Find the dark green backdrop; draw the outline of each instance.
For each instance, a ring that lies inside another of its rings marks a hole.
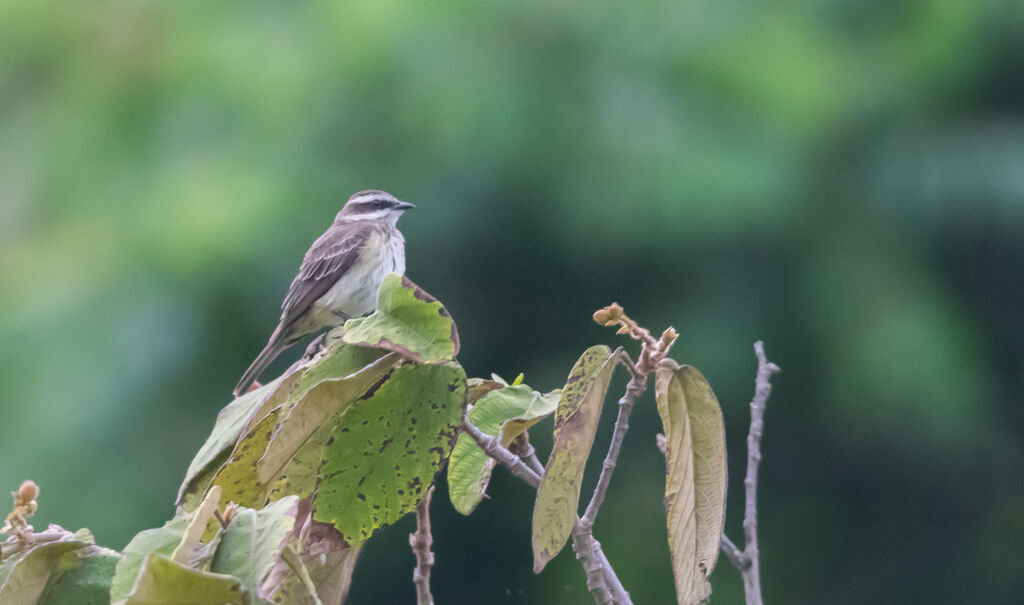
[[[168,519],[177,485],[241,372],[264,343],[302,254],[354,190],[382,187],[419,206],[403,218],[410,277],[447,304],[461,327],[463,363],[472,375],[524,373],[535,388],[554,388],[586,345],[623,342],[590,321],[591,312],[615,299],[652,330],[673,324],[681,334],[676,356],[701,368],[725,406],[732,478],[727,530],[738,540],[747,411],[755,368],[751,344],[759,338],[782,369],[768,410],[761,506],[764,592],[770,603],[1016,603],[1024,591],[1024,407],[1024,4],[1009,0],[812,0],[808,2],[664,1],[614,3],[385,0],[351,3],[0,0],[0,494],[30,476],[43,488],[37,522],[93,529],[101,543],[121,548],[134,533]],[[530,491],[498,470],[487,502],[468,520],[453,513],[443,492],[435,501],[438,603],[589,603],[581,570],[565,552],[539,577],[530,573]],[[673,596],[663,527],[656,413],[649,395],[639,408],[596,533],[638,603],[668,603]],[[407,521],[376,536],[357,570],[351,603],[410,603],[413,598]],[[714,574],[715,603],[741,603],[739,575],[724,562]],[[603,422],[597,447],[606,445],[611,422]]]

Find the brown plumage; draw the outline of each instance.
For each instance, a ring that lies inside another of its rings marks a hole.
[[[246,392],[264,370],[285,349],[303,337],[342,323],[349,318],[368,314],[375,309],[377,292],[384,277],[390,272],[405,273],[404,240],[396,225],[399,216],[414,205],[399,200],[384,191],[368,190],[353,195],[327,231],[316,240],[307,252],[283,302],[281,318],[267,344],[243,375],[234,392],[237,397]]]

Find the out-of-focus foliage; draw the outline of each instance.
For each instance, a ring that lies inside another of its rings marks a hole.
[[[750,343],[764,338],[769,356],[783,368],[768,409],[761,491],[761,547],[765,598],[784,603],[943,602],[1015,603],[1024,590],[1017,546],[1024,537],[1024,436],[1024,169],[1024,7],[1009,0],[822,1],[791,3],[657,1],[600,6],[575,2],[325,3],[0,0],[0,486],[33,477],[48,494],[36,519],[95,530],[99,543],[115,546],[171,517],[175,489],[236,380],[267,339],[302,254],[354,190],[383,187],[419,205],[399,224],[408,239],[408,273],[459,317],[462,362],[470,375],[521,372],[541,392],[559,386],[581,347],[611,339],[588,319],[593,310],[618,299],[645,325],[674,324],[682,336],[673,356],[702,368],[723,403],[736,493],[755,364]],[[560,556],[534,577],[528,559],[532,492],[498,471],[486,500],[469,519],[436,505],[434,589],[438,602],[589,603],[576,561]],[[652,443],[628,439],[597,531],[620,577],[639,602],[667,602],[673,593],[667,546],[634,539],[663,531],[663,461]],[[362,554],[350,602],[409,602],[407,522],[381,532]],[[721,564],[712,579],[717,603],[739,602],[741,586],[732,568]],[[630,420],[638,435],[658,430],[653,398],[648,394]],[[738,536],[740,512],[734,497],[725,525]],[[271,369],[282,369],[302,353],[296,346]]]

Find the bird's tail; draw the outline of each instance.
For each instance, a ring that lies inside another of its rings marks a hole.
[[[281,352],[291,344],[281,337],[281,330],[280,326],[272,335],[268,343],[248,368],[235,388],[234,391],[235,398],[247,392],[253,383],[258,379],[260,375],[276,358]]]

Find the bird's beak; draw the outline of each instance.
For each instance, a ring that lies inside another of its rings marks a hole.
[[[415,205],[411,203],[402,201],[398,201],[398,202],[394,207],[395,210],[402,210],[402,211],[410,209],[415,208]]]

